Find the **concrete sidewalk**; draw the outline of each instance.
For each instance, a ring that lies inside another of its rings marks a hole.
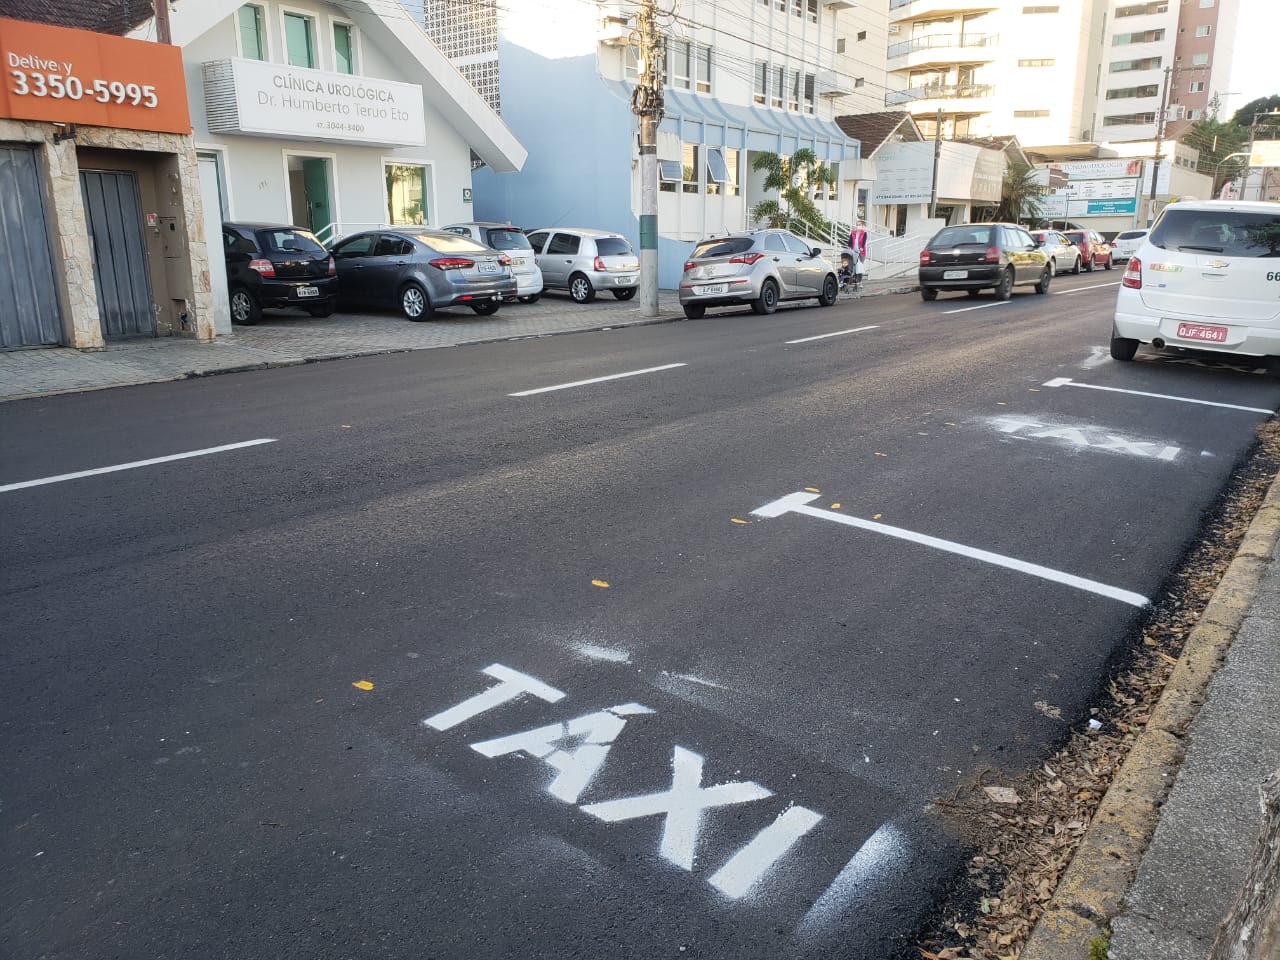
[[[589,304],[578,304],[560,293],[545,294],[536,304],[506,303],[493,317],[481,317],[464,308],[438,312],[430,322],[410,323],[394,313],[340,314],[318,320],[299,311],[271,311],[258,326],[233,328],[233,334],[207,343],[179,337],[151,338],[112,343],[103,351],[50,348],[0,352],[0,401],[170,380],[217,373],[285,366],[316,361],[620,327],[685,319],[675,291],[660,291],[658,318],[644,318],[636,300],[620,301],[606,295]],[[916,290],[911,277],[867,282],[863,297]],[[834,309],[855,309],[856,299],[840,299]],[[784,304],[782,310],[813,306],[812,299],[794,307]]]

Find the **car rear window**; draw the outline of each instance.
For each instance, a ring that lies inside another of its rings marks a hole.
[[[509,229],[492,229],[487,232],[489,247],[500,250],[528,250],[532,249],[530,242],[524,234],[515,228]]]
[[[1280,258],[1280,215],[1265,212],[1181,209],[1170,206],[1150,232],[1149,242],[1165,250],[1190,250],[1247,258]]]
[[[754,244],[753,239],[745,237],[731,237],[700,241],[692,253],[692,258],[731,256],[746,252],[751,249]]]
[[[992,229],[988,226],[974,226],[970,225],[943,228],[928,245],[935,247],[971,245],[981,245],[986,246],[992,242]]]
[[[1127,231],[1119,233],[1115,239],[1119,240],[1140,239],[1146,235],[1146,231],[1139,230],[1137,231]]]
[[[484,251],[486,247],[467,237],[459,235],[445,235],[432,234],[430,235],[419,235],[415,238],[437,252],[452,253],[476,253]]]
[[[308,231],[285,229],[265,229],[257,231],[259,242],[264,250],[275,253],[303,253],[313,256],[328,256],[327,252],[314,235]]]
[[[617,237],[601,237],[596,239],[597,255],[602,256],[624,256],[633,254],[631,246],[625,238]]]
[[[1063,234],[1072,242],[1075,243],[1083,242],[1086,238],[1085,231],[1069,231]]]

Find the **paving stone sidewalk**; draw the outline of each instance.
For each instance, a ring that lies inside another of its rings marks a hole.
[[[169,380],[225,372],[293,365],[319,360],[444,347],[684,319],[676,291],[660,291],[658,318],[644,318],[637,300],[619,301],[607,295],[589,304],[578,304],[560,294],[546,294],[535,304],[506,304],[492,317],[479,317],[467,308],[438,312],[430,322],[410,323],[394,313],[340,314],[319,320],[299,311],[271,311],[257,327],[233,327],[233,333],[207,343],[178,337],[152,338],[113,343],[101,351],[52,348],[0,352],[0,401]],[[915,289],[905,278],[868,282],[864,297]]]

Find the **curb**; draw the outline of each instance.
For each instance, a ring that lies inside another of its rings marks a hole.
[[[1090,941],[1109,938],[1109,923],[1121,908],[1159,820],[1161,808],[1172,786],[1185,754],[1185,733],[1204,701],[1207,687],[1247,615],[1280,534],[1280,475],[1271,484],[1232,561],[1188,639],[1177,664],[1149,720],[1106,793],[1078,849],[1021,954],[1022,960],[1083,960],[1089,953]]]

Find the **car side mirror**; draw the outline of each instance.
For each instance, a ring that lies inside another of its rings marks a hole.
[[[817,247],[813,247],[810,251],[810,256],[815,258],[820,257],[822,253],[821,249]]]

